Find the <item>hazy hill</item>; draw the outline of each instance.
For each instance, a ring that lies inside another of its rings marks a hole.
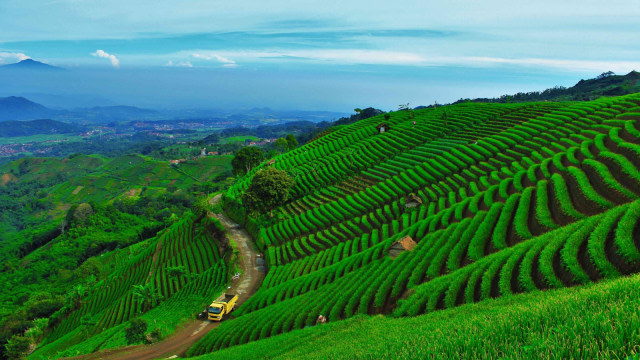
[[[0,137],[8,137],[25,136],[41,134],[64,134],[77,132],[81,129],[78,125],[69,124],[49,119],[37,119],[39,120],[23,121],[6,121],[0,122]]]
[[[0,71],[19,70],[27,70],[32,71],[30,70],[45,71],[61,71],[65,69],[50,65],[31,59],[26,59],[17,63],[0,66]]]
[[[56,112],[40,104],[31,101],[23,97],[10,96],[8,97],[0,98],[0,121],[13,120],[30,120],[40,118],[45,118],[50,117],[56,113]]]

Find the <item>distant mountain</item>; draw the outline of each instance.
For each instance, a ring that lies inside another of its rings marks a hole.
[[[49,119],[38,119],[40,120],[22,121],[6,121],[0,122],[0,137],[7,137],[26,136],[42,134],[62,134],[75,133],[81,130],[80,126],[65,123]]]
[[[8,97],[0,98],[0,121],[13,120],[29,120],[41,118],[49,118],[57,112],[48,108],[47,108],[40,104],[31,101],[23,97],[10,96]]]
[[[146,119],[153,119],[161,115],[157,111],[148,109],[140,108],[133,106],[101,106],[89,108],[79,108],[68,112],[68,116],[87,121],[101,123],[115,121],[126,121]]]
[[[0,66],[0,70],[28,70],[49,71],[59,71],[63,70],[62,68],[50,65],[31,59],[26,59],[17,63]]]
[[[10,94],[16,96],[22,96],[49,108],[63,110],[61,109],[91,108],[97,106],[105,106],[118,105],[111,100],[97,95],[92,95],[80,93],[68,94],[53,93],[33,92],[22,92],[24,93]]]

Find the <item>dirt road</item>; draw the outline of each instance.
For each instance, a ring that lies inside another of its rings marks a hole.
[[[210,331],[221,324],[220,323],[200,320],[191,320],[185,324],[167,339],[154,344],[132,346],[102,351],[83,356],[71,358],[78,360],[100,359],[123,360],[134,360],[157,359],[176,358],[182,356],[189,348]],[[226,291],[237,293],[239,297],[237,304],[241,305],[257,291],[265,275],[258,270],[256,263],[258,255],[254,249],[251,237],[241,226],[235,223],[224,214],[214,214],[210,213],[209,216],[215,217],[220,220],[227,230],[229,235],[234,241],[241,255],[239,266],[241,270],[240,279],[231,282],[231,288]],[[212,204],[220,201],[220,194],[211,199]],[[194,309],[195,314],[201,309]]]

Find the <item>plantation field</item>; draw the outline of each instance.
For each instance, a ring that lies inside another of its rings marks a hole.
[[[503,297],[517,304],[518,294],[528,293],[551,305],[558,298],[547,290],[581,286],[640,273],[640,94],[581,102],[548,102],[505,104],[464,103],[428,109],[394,112],[385,119],[382,115],[339,128],[293,151],[278,156],[273,166],[294,176],[293,199],[278,209],[273,220],[266,213],[248,220],[247,225],[271,267],[259,292],[239,308],[235,318],[213,330],[189,351],[189,355],[200,355],[312,326],[320,313],[326,315],[330,323],[360,315],[383,314],[401,319],[399,325],[408,318]],[[225,195],[226,210],[240,221],[246,216],[240,199],[258,168],[239,180]],[[391,245],[409,235],[418,245],[394,259],[388,256]],[[419,197],[421,202],[408,207],[411,193]],[[384,123],[386,132],[380,133],[376,126]],[[461,336],[460,341],[479,339]]]
[[[215,238],[216,234],[211,232],[211,227],[222,229],[221,225],[215,220],[189,215],[155,238],[136,245],[126,257],[113,255],[111,266],[114,270],[108,277],[93,285],[73,308],[63,309],[52,317],[55,325],[39,347],[30,357],[34,359],[50,359],[89,353],[99,350],[127,345],[123,330],[128,321],[138,316],[148,321],[150,331],[157,329],[166,335],[174,331],[175,327],[194,316],[194,309],[200,309],[205,306],[222,291],[228,280],[226,264],[219,252]],[[175,276],[170,275],[170,269],[181,266],[185,272]],[[145,288],[136,290],[136,285]]]

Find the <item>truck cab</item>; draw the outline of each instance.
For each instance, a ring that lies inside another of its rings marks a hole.
[[[210,304],[208,308],[208,319],[214,321],[221,321],[225,315],[230,313],[235,307],[236,302],[238,298],[237,294],[225,294]]]

